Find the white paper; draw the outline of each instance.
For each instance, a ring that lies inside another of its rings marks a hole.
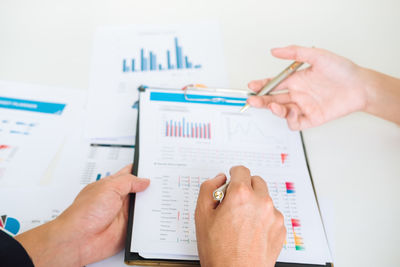
[[[88,150],[86,162],[81,174],[80,184],[85,185],[115,173],[127,165],[133,163],[134,150],[133,148],[108,146],[97,146],[92,144],[92,145],[88,147]]]
[[[138,86],[145,85],[181,88],[186,85],[194,83],[205,84],[209,86],[227,86],[227,79],[219,27],[218,23],[208,22],[201,23],[170,24],[156,25],[136,25],[116,27],[107,27],[101,28],[96,32],[92,60],[92,69],[90,81],[89,110],[87,128],[87,137],[108,144],[134,144],[137,110],[135,104],[138,97]],[[156,70],[142,71],[141,60],[141,49],[143,49],[143,56],[149,61],[150,52],[156,56]],[[176,44],[181,52],[183,65],[177,70]],[[170,68],[168,70],[167,51],[170,52]],[[187,68],[185,56],[189,57],[187,63],[192,64],[191,68]],[[132,71],[132,60],[135,60],[135,71]],[[159,63],[163,69],[159,71]]]
[[[18,83],[4,82],[0,81],[0,187],[9,187],[35,185],[40,185],[43,183],[40,179],[44,174],[51,161],[60,150],[65,138],[72,129],[68,125],[78,114],[73,111],[83,107],[85,99],[85,92],[74,90],[64,90],[56,88],[33,85]]]
[[[146,191],[137,194],[136,198],[131,251],[146,255],[169,254],[170,259],[185,254],[189,259],[197,256],[197,246],[194,222],[194,211],[200,184],[205,180],[223,172],[228,174],[230,167],[237,165],[246,165],[251,171],[252,175],[259,175],[267,181],[270,194],[276,207],[284,214],[287,231],[287,240],[277,261],[288,262],[323,264],[330,261],[329,252],[322,223],[314,195],[303,151],[300,134],[289,130],[284,120],[279,119],[266,110],[250,109],[244,113],[239,113],[240,106],[224,105],[217,105],[176,102],[169,100],[177,97],[166,91],[148,90],[141,96],[139,176],[151,177],[151,184]]]

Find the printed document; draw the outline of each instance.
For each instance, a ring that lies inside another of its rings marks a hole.
[[[268,110],[251,108],[243,113],[238,112],[246,99],[244,95],[229,95],[189,92],[186,97],[179,91],[155,89],[148,89],[140,95],[139,159],[138,176],[150,178],[151,184],[147,190],[136,194],[131,250],[146,258],[173,259],[198,259],[194,219],[194,212],[201,183],[223,172],[229,176],[229,169],[236,165],[244,165],[250,169],[252,175],[259,175],[265,179],[275,206],[284,215],[287,237],[278,261],[285,262],[323,264],[330,261],[329,249],[307,166],[300,133],[289,130],[285,121],[271,114]],[[212,101],[223,99],[227,101]]]
[[[72,129],[68,126],[75,116],[80,115],[74,112],[82,109],[85,99],[85,95],[82,91],[67,89],[69,90],[20,83],[6,82],[0,81],[0,187],[4,187],[9,186],[14,187],[38,185],[41,183],[40,179],[46,170],[52,160],[60,149],[64,139]]]
[[[221,38],[218,23],[210,22],[195,23],[152,25],[135,25],[116,27],[102,27],[96,33],[94,42],[90,83],[86,135],[93,143],[134,145],[135,128],[137,115],[137,103],[138,97],[137,88],[142,85],[160,86],[178,88],[194,83],[212,86],[227,87],[227,82]]]

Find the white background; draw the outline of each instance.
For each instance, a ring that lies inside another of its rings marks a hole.
[[[296,44],[326,48],[349,58],[357,63],[400,78],[400,15],[400,2],[396,0],[330,0],[282,0],[270,1],[264,0],[230,1],[226,0],[138,1],[72,0],[46,1],[0,0],[0,79],[29,82],[66,87],[74,87],[87,90],[89,82],[89,71],[93,34],[96,27],[102,25],[115,25],[139,23],[177,23],[209,19],[221,21],[225,55],[231,87],[245,87],[249,80],[273,75],[289,63],[272,58],[269,53],[269,48],[291,44]],[[355,114],[304,132],[306,147],[318,196],[333,199],[335,211],[334,231],[335,243],[335,259],[338,266],[394,266],[399,264],[400,218],[400,127],[365,114]]]

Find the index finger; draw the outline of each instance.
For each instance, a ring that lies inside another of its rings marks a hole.
[[[272,55],[279,58],[284,59],[289,59],[298,61],[302,62],[306,62],[312,65],[316,62],[318,57],[321,51],[315,48],[298,46],[296,45],[292,45],[287,47],[279,48],[275,48],[271,50]]]
[[[233,189],[238,186],[244,185],[252,189],[251,182],[251,178],[249,169],[243,166],[235,166],[230,169],[230,173],[231,177],[230,180],[230,184],[228,188],[230,187]]]

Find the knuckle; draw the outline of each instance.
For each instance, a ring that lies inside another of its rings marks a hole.
[[[210,181],[208,180],[204,181],[200,186],[200,193],[207,189],[207,188],[210,183]]]
[[[267,184],[263,178],[257,175],[252,177],[254,178],[252,179],[259,180],[259,182],[263,183],[266,187],[267,185]]]
[[[250,170],[246,167],[242,165],[240,165],[232,167],[232,171],[248,171]]]
[[[234,194],[235,197],[239,204],[240,203],[245,203],[250,199],[251,195],[251,191],[249,187],[244,184],[240,184],[236,187],[235,191],[237,191]]]
[[[268,213],[273,212],[274,210],[274,205],[272,200],[270,196],[266,196],[268,197],[263,198],[263,207],[267,212]]]
[[[284,218],[283,214],[279,211],[277,209],[277,214],[276,218],[277,224],[284,227]]]

